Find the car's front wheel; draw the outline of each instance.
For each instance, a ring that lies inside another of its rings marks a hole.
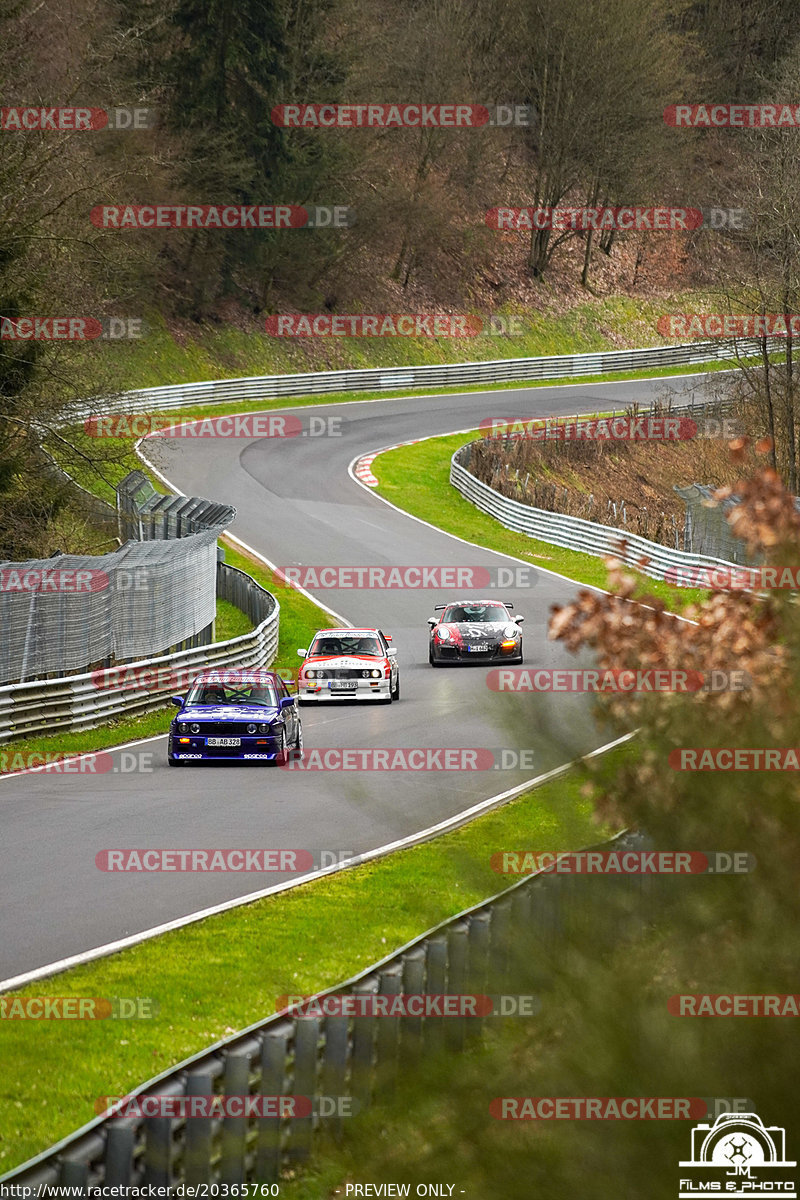
[[[285,765],[288,759],[288,752],[285,727],[281,727],[279,747],[274,761],[276,765],[280,766]]]
[[[392,692],[392,699],[397,702],[400,698],[400,684],[399,671],[396,678],[396,683],[394,688]]]
[[[293,758],[300,759],[303,757],[303,747],[304,749],[302,726],[301,722],[298,719],[297,733],[294,745],[292,749]]]

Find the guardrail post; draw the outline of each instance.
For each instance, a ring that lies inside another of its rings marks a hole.
[[[467,992],[468,937],[469,928],[466,921],[460,921],[448,928],[448,969],[447,992],[452,995],[462,996]],[[460,1015],[446,1018],[445,1031],[446,1044],[453,1049],[463,1049],[465,1037],[465,1022],[474,1018]]]
[[[321,1077],[321,1095],[332,1097],[336,1105],[334,1112],[324,1116],[320,1113],[320,1124],[330,1130],[336,1140],[340,1139],[342,1132],[342,1115],[340,1109],[340,1098],[345,1097],[348,1050],[348,1038],[349,1018],[345,1016],[338,1016],[325,1018],[324,1033],[325,1037],[324,1056]]]
[[[447,966],[448,944],[445,934],[438,934],[428,940],[426,952],[426,987],[429,994],[444,994],[447,989]],[[440,1046],[443,1035],[444,1018],[439,1016],[426,1016],[423,1029],[424,1044],[427,1051]]]
[[[168,1186],[171,1181],[172,1155],[172,1119],[168,1117],[146,1117],[145,1122],[144,1184],[158,1186]]]
[[[220,1174],[220,1182],[228,1184],[240,1184],[244,1181],[245,1167],[245,1147],[247,1120],[244,1116],[225,1116],[222,1123]],[[230,1052],[226,1055],[223,1091],[225,1096],[237,1096],[248,1097],[249,1091],[250,1055],[240,1050]]]
[[[488,974],[491,921],[489,911],[482,910],[472,914],[468,919],[469,929],[469,987],[474,994],[486,994],[489,988]],[[476,1037],[484,1027],[484,1017],[474,1018],[469,1028],[470,1032],[474,1029]]]
[[[185,1142],[183,1158],[184,1182],[192,1185],[211,1182],[212,1128],[212,1117],[186,1119],[185,1126]],[[186,1088],[187,1097],[213,1095],[214,1083],[212,1072],[207,1067],[188,1073]]]
[[[375,1058],[375,1042],[376,1018],[372,1016],[354,1017],[352,1040],[351,1090],[358,1105],[363,1108],[370,1104],[372,1095],[372,1087]],[[373,996],[378,992],[378,978],[373,976],[353,988],[353,994]]]
[[[506,985],[511,925],[511,908],[509,900],[501,900],[491,909],[491,929],[489,963],[489,970],[490,976],[494,981],[494,987],[498,987],[501,991]]]
[[[115,1119],[108,1124],[104,1165],[104,1183],[108,1186],[124,1186],[130,1184],[136,1133],[136,1120]]]
[[[291,1028],[289,1022],[282,1022],[277,1027],[266,1030],[262,1039],[260,1096],[281,1097],[284,1091],[288,1053],[288,1044]],[[279,1179],[281,1160],[281,1117],[263,1116],[257,1119],[257,1142],[255,1166],[255,1178],[260,1182],[274,1183]]]
[[[399,1044],[400,1018],[396,1016],[378,1016],[377,1021],[376,1060],[381,1079],[382,1094],[390,1095],[394,1092],[399,1060]],[[402,976],[402,966],[398,963],[392,963],[381,970],[379,975],[380,981],[379,994],[389,997],[401,994]]]
[[[425,948],[419,945],[403,957],[403,995],[419,995],[425,992],[424,978],[425,974]],[[401,1018],[400,1026],[401,1042],[403,1053],[417,1054],[420,1050],[424,1017],[411,1015]]]
[[[286,1156],[292,1162],[304,1161],[309,1156],[312,1144],[314,1120],[314,1108],[317,1096],[317,1077],[321,1021],[319,1017],[302,1016],[296,1019],[294,1045],[294,1069],[292,1095],[310,1098],[311,1109],[309,1115],[291,1118],[290,1122]]]

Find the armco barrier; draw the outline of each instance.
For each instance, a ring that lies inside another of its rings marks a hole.
[[[506,497],[472,475],[468,468],[470,449],[470,445],[458,449],[451,458],[450,482],[464,498],[508,528],[560,547],[602,557],[613,553],[629,566],[654,579],[663,580],[668,569],[682,567],[736,569],[736,564],[715,558],[681,551],[656,543],[614,527],[599,524],[575,517],[539,509]],[[645,565],[640,565],[642,559],[648,559]]]
[[[735,342],[721,341],[572,355],[535,357],[397,368],[374,368],[258,377],[180,384],[137,390],[79,402],[66,415],[74,422],[102,413],[142,413],[177,410],[189,405],[210,405],[234,402],[252,402],[286,397],[332,393],[437,387],[575,377],[613,372],[698,364],[755,356],[761,353],[760,339],[743,339]],[[783,340],[771,339],[774,345]]]
[[[277,600],[245,573],[225,563],[217,562],[217,597],[231,602],[247,614],[257,627],[253,631],[230,640],[208,644],[151,659],[127,663],[109,669],[59,678],[0,686],[0,745],[19,737],[50,733],[57,729],[81,730],[90,728],[121,714],[139,715],[162,705],[168,696],[185,689],[187,680],[204,669],[268,669],[277,654],[279,627],[279,605]]]
[[[319,994],[501,994],[523,983],[548,990],[547,956],[577,930],[589,930],[596,946],[609,945],[637,932],[654,911],[654,888],[664,877],[644,875],[539,875],[527,876],[503,892],[447,920],[350,980]],[[362,1108],[381,1095],[389,1095],[396,1072],[443,1045],[453,1052],[462,1048],[488,1018],[428,1016],[379,1017],[295,1016],[284,1010],[234,1035],[130,1091],[127,1096],[349,1096]],[[270,1183],[278,1180],[282,1168],[305,1160],[321,1127],[339,1135],[344,1120],[336,1110],[327,1117],[99,1117],[0,1180],[31,1188],[55,1185],[122,1187]],[[624,833],[602,847],[621,851],[649,849],[641,834]],[[535,954],[534,967],[517,952],[520,944]]]

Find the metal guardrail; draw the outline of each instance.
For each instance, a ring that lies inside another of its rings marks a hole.
[[[651,875],[571,875],[540,873],[525,877],[501,893],[445,921],[347,981],[317,995],[501,994],[521,983],[548,989],[547,956],[577,929],[590,930],[592,937],[615,941],[638,931],[654,910],[654,888],[665,880]],[[366,1107],[377,1094],[389,1094],[401,1061],[406,1068],[418,1052],[460,1051],[487,1018],[464,1016],[298,1016],[284,1010],[199,1053],[134,1089],[126,1096],[346,1096]],[[343,1118],[335,1113],[329,1116],[293,1117],[99,1117],[0,1180],[27,1186],[162,1186],[278,1181],[282,1168],[308,1158],[317,1132],[341,1133]],[[601,847],[620,851],[649,849],[641,834],[625,832]],[[536,955],[519,955],[520,944]]]
[[[175,653],[72,676],[0,686],[0,745],[19,737],[50,733],[57,729],[81,730],[91,728],[123,713],[138,715],[161,706],[167,697],[185,688],[194,676],[204,669],[267,669],[275,659],[278,647],[280,606],[278,600],[242,571],[222,562],[217,562],[217,596],[232,603],[246,613],[257,626],[253,631],[230,640],[195,647]]]
[[[66,415],[75,422],[100,413],[132,413],[177,410],[185,406],[268,400],[285,397],[357,391],[374,391],[562,378],[679,365],[692,365],[754,356],[762,352],[760,339],[740,339],[648,348],[557,356],[533,357],[435,365],[315,372],[179,384],[131,391],[108,397],[98,397],[76,404]]]
[[[450,482],[464,498],[511,530],[523,533],[554,545],[600,557],[613,554],[627,565],[654,579],[663,580],[668,567],[674,570],[680,567],[735,568],[735,564],[719,559],[685,552],[655,543],[617,528],[602,525],[579,518],[538,509],[505,497],[473,476],[457,459],[468,448],[462,447],[451,459]],[[640,563],[645,558],[649,560],[643,567]],[[624,554],[620,548],[624,542]]]
[[[580,518],[536,508],[505,496],[474,476],[468,469],[471,453],[471,443],[458,449],[451,458],[450,482],[464,498],[508,528],[554,545],[600,557],[613,554],[627,565],[654,579],[663,580],[668,569],[675,570],[680,567],[701,568],[735,568],[736,564],[725,560],[670,548],[615,527],[603,525]],[[721,416],[729,411],[729,405],[724,402],[713,401],[699,406],[693,403],[672,404],[663,412]],[[628,411],[616,412],[611,416],[626,416]],[[641,566],[642,558],[649,561]]]

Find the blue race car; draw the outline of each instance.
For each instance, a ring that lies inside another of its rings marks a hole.
[[[240,761],[285,764],[290,756],[301,757],[303,752],[303,734],[296,696],[292,696],[280,676],[272,672],[254,671],[207,671],[194,678],[186,697],[172,696],[172,701],[180,710],[169,726],[168,762],[171,767],[194,762]]]

